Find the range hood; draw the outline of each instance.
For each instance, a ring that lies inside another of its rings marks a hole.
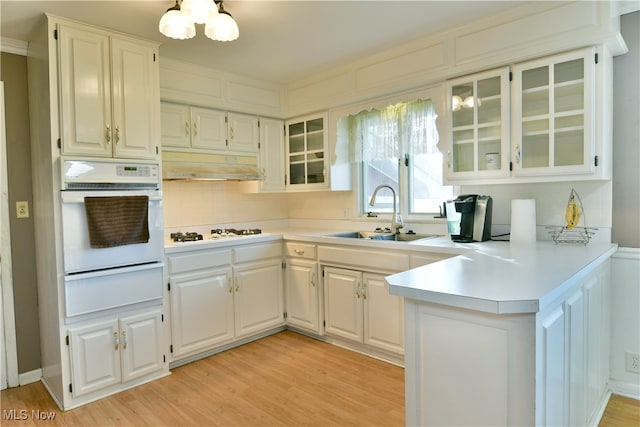
[[[162,156],[162,172],[163,180],[263,180],[263,175],[258,168],[257,163],[257,156],[245,155],[232,155],[163,151]]]

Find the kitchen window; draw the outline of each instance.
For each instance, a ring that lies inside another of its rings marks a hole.
[[[443,201],[453,197],[453,187],[442,185],[443,167],[443,157],[437,147],[438,137],[435,107],[430,99],[410,102],[402,102],[379,109],[363,111],[347,117],[348,125],[350,156],[353,162],[359,165],[359,181],[360,187],[359,208],[363,214],[370,211],[377,213],[391,213],[393,209],[393,198],[390,190],[382,191],[377,196],[375,206],[371,207],[369,201],[376,187],[381,184],[388,184],[398,191],[399,212],[404,215],[417,216],[438,213]]]

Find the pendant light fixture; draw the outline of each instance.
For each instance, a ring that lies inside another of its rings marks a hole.
[[[229,12],[225,11],[221,0],[176,0],[176,4],[165,13],[162,17],[159,24],[159,31],[164,35],[171,38],[180,39],[188,39],[195,36],[195,24],[205,24],[205,35],[212,40],[221,41],[231,41],[237,39],[239,35],[239,30],[237,24]]]
[[[176,0],[176,4],[172,7],[168,9],[159,22],[159,31],[164,35],[170,38],[179,39],[189,39],[195,36],[196,31],[194,24],[187,15],[182,12],[180,7],[179,0]]]

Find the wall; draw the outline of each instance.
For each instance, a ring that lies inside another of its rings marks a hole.
[[[239,191],[240,183],[231,181],[165,181],[163,185],[164,220],[165,228],[178,229],[185,231],[193,230],[201,226],[216,225],[222,227],[232,223],[246,223],[282,219],[287,217],[287,199],[285,194],[245,194]]]
[[[640,80],[638,76],[640,69],[640,11],[621,16],[621,31],[629,49],[628,54],[614,58],[614,86],[613,131],[614,147],[613,158],[615,166],[613,170],[613,241],[624,247],[640,248],[640,222],[639,218],[640,202],[640,169],[637,164],[640,157]]]
[[[640,169],[638,165],[640,153],[640,11],[621,16],[621,31],[629,49],[629,54],[614,58],[614,158],[613,181],[613,240],[622,247],[612,259],[612,277],[611,300],[612,304],[611,335],[611,386],[614,392],[640,398],[640,375],[625,371],[625,351],[640,353]]]
[[[0,59],[0,77],[5,83],[6,121],[6,130],[11,242],[14,296],[17,337],[18,373],[23,374],[40,368],[40,349],[37,298],[37,287],[35,267],[35,243],[32,209],[30,218],[16,219],[15,208],[15,201],[27,201],[32,208],[30,141],[27,84],[27,74],[26,57],[2,52]]]

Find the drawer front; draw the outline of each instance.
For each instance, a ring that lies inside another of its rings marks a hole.
[[[387,271],[394,272],[409,270],[409,256],[406,254],[349,249],[340,247],[318,246],[318,257],[320,263],[354,266],[364,271]]]
[[[278,258],[282,257],[282,247],[280,241],[276,242],[273,242],[261,244],[242,246],[234,248],[235,260],[236,263],[240,263],[263,260],[270,258]]]
[[[289,257],[311,259],[316,260],[316,246],[311,244],[307,244],[294,242],[287,242],[285,246],[286,256]]]
[[[168,271],[169,275],[177,274],[192,271],[229,265],[232,263],[232,255],[231,248],[227,250],[201,251],[177,255],[172,255],[167,257]]]

